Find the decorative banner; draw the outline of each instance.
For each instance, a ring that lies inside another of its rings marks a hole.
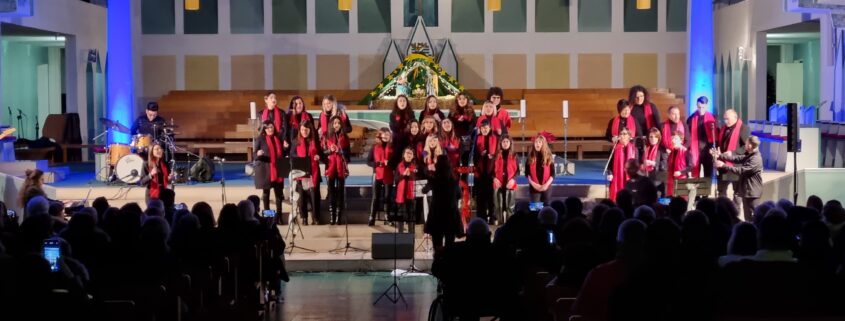
[[[33,0],[0,0],[0,17],[30,17],[34,15],[33,4]]]

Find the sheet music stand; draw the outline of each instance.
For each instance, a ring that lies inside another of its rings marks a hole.
[[[302,195],[297,195],[297,201],[294,203],[294,192],[295,188],[294,179],[299,178],[309,178],[311,166],[309,159],[304,157],[288,157],[282,164],[282,173],[288,177],[290,182],[289,193],[289,198],[291,201],[291,208],[287,234],[291,236],[290,255],[294,249],[300,249],[314,253],[316,251],[295,245],[295,240],[298,230],[301,239],[305,240],[299,221],[299,206],[298,202],[302,202]],[[295,178],[293,174],[297,174]]]
[[[712,184],[710,177],[703,177],[699,178],[695,178],[679,179],[675,180],[673,194],[675,196],[688,196],[688,210],[692,210],[694,207],[696,197],[702,195],[706,197],[710,195]]]

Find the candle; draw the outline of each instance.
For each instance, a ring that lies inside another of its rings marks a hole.
[[[569,109],[568,100],[564,100],[562,104],[563,106],[562,112],[564,120],[569,118]]]
[[[521,99],[520,102],[520,116],[521,118],[525,118],[526,116],[526,101],[525,99]]]
[[[255,119],[257,118],[256,103],[254,102],[250,102],[250,119]]]

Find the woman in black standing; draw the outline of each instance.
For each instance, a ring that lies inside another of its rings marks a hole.
[[[283,138],[276,134],[274,124],[270,121],[264,121],[261,132],[255,140],[254,147],[256,151],[255,173],[254,178],[255,187],[263,191],[262,198],[264,210],[270,209],[270,191],[273,190],[275,199],[276,210],[278,214],[281,214],[284,197],[283,189],[284,187],[284,177],[282,173],[282,164],[285,152],[283,144]],[[282,215],[275,215],[278,223]]]
[[[461,196],[461,192],[453,172],[447,155],[438,155],[434,173],[423,188],[422,193],[432,192],[432,207],[429,215],[424,227],[424,232],[431,235],[436,257],[440,252],[441,254],[444,247],[444,238],[446,247],[454,243],[455,238],[464,234],[457,203]]]
[[[148,205],[151,199],[160,199],[161,191],[168,188],[169,168],[167,163],[163,157],[164,152],[162,146],[158,144],[154,144],[142,169],[141,178],[138,185],[146,186],[145,200]]]

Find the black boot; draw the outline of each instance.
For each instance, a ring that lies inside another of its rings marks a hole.
[[[371,210],[368,221],[368,226],[374,226],[375,224],[375,223],[377,212],[373,210]]]
[[[335,225],[337,221],[337,215],[335,206],[330,204],[329,206],[330,218],[330,225]]]

